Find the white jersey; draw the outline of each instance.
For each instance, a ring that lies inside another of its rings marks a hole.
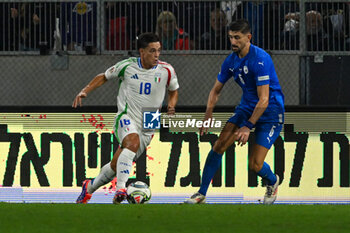
[[[140,58],[133,57],[119,62],[117,64],[109,68],[105,73],[105,77],[109,80],[114,78],[119,79],[119,90],[117,103],[118,109],[118,115],[122,114],[126,114],[132,118],[138,127],[142,127],[143,117],[143,111],[148,108],[157,109],[161,107],[163,102],[166,90],[174,91],[178,89],[179,87],[176,74],[173,67],[169,64],[161,61],[154,67],[150,69],[143,69]]]

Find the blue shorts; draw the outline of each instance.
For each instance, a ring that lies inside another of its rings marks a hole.
[[[256,124],[255,131],[254,130],[255,136],[255,140],[256,144],[260,145],[268,149],[270,149],[273,144],[280,134],[282,127],[283,124],[276,122],[261,122]],[[236,125],[240,128],[245,125],[243,124],[249,119],[251,114],[241,109],[236,109],[235,114],[227,121]]]

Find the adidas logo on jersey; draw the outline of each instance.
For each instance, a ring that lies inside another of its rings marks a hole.
[[[139,79],[137,74],[135,74],[131,76],[131,79]]]

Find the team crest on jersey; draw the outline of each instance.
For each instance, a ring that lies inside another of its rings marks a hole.
[[[244,66],[243,70],[246,75],[248,72],[248,67],[246,66]]]
[[[154,75],[155,81],[156,83],[160,83],[161,79],[161,73],[155,73],[155,77]]]

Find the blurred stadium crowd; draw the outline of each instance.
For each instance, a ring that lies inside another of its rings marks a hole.
[[[278,50],[339,51],[350,50],[350,15],[350,2],[280,1],[174,1],[169,2],[153,1],[87,1],[66,2],[48,1],[26,1],[16,2],[5,0],[0,1],[0,52],[13,51],[40,51],[60,50],[84,52],[94,54],[106,51],[119,51],[135,50],[135,40],[140,33],[147,32],[155,32],[160,36],[164,50],[229,50],[230,46],[226,31],[229,23],[238,18],[246,18],[252,26],[253,43],[267,50]]]

